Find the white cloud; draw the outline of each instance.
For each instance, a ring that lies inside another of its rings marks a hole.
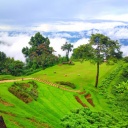
[[[0,30],[12,30],[13,28],[11,26],[7,25],[0,25]]]
[[[111,14],[107,15],[104,15],[97,18],[95,16],[95,19],[106,20],[120,21],[123,21],[128,22],[128,18],[126,17],[128,17],[128,13],[126,14],[110,15]]]
[[[121,47],[121,51],[123,51],[123,56],[128,56],[128,46],[126,46],[122,45]]]
[[[70,21],[66,22],[59,22],[53,23],[41,24],[37,26],[31,28],[31,30],[40,31],[47,31],[45,32],[52,31],[50,32],[57,31],[80,31],[94,29],[92,28],[99,29],[110,29],[118,25],[126,25],[125,23],[121,22],[115,22],[117,21],[113,22],[108,22],[110,21],[102,22],[98,22],[92,23],[94,22],[90,23],[92,22],[75,21]]]
[[[73,44],[74,47],[72,48],[76,48],[81,45],[89,43],[89,39],[84,38],[82,39],[81,39],[74,43]]]
[[[58,56],[59,53],[61,56],[65,56],[66,53],[64,53],[66,52],[61,50],[61,46],[63,46],[63,43],[64,45],[67,40],[64,38],[50,38],[50,47],[51,45],[56,52],[53,53]]]
[[[25,61],[24,55],[22,53],[22,48],[26,46],[29,46],[28,41],[29,43],[30,37],[26,35],[22,35],[12,36],[12,37],[7,35],[6,32],[4,35],[3,33],[3,37],[1,34],[0,41],[2,41],[8,44],[3,44],[5,45],[1,44],[0,47],[0,51],[4,51],[2,52],[6,53],[6,55],[10,57],[14,57],[16,60],[20,60]]]

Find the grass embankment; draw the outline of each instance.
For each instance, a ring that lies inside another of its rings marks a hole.
[[[98,111],[102,109],[107,109],[107,106],[104,99],[103,99],[101,95],[99,95],[94,87],[96,71],[96,65],[91,64],[88,62],[84,62],[82,63],[76,62],[75,65],[57,65],[46,69],[36,73],[29,76],[27,77],[32,77],[50,81],[51,82],[55,83],[57,81],[68,81],[75,84],[76,85],[76,89],[78,89],[82,91],[85,89],[85,93],[81,95],[75,93],[62,90],[58,88],[47,85],[43,83],[39,82],[36,81],[38,85],[38,97],[37,101],[31,101],[33,102],[27,104],[22,101],[8,91],[8,88],[13,84],[11,83],[0,83],[0,88],[1,86],[0,93],[0,115],[2,115],[3,116],[8,128],[20,128],[24,127],[27,128],[33,128],[37,127],[38,128],[51,126],[55,128],[60,128],[60,118],[69,113],[70,113],[70,109],[71,110],[82,107],[82,105],[77,102],[74,96],[78,95],[81,99],[88,107],[94,111]],[[105,76],[109,75],[111,71],[115,69],[117,65],[109,65],[103,64],[100,66],[100,70],[99,85]],[[84,96],[89,93],[91,93],[91,98],[92,98],[95,105],[95,107],[91,106],[87,101]]]

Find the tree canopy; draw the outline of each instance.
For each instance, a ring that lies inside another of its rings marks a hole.
[[[31,38],[29,42],[30,46],[30,48],[26,47],[25,46],[22,50],[22,53],[25,55],[26,59],[26,60],[28,67],[31,67],[35,69],[40,68],[45,68],[49,66],[53,65],[58,61],[58,57],[54,55],[53,54],[54,51],[52,47],[48,46],[50,45],[50,40],[46,37],[47,38],[43,37],[39,32],[37,33],[33,36]]]
[[[66,51],[66,56],[68,62],[69,59],[69,52],[72,51],[73,45],[69,43],[66,42],[61,48],[63,51]]]
[[[14,58],[7,57],[5,53],[0,51],[0,74],[9,74],[17,76],[21,75],[23,73],[24,63],[23,62],[18,60],[14,60]]]
[[[95,87],[99,86],[98,85],[99,71],[99,65],[105,61],[103,60],[106,60],[108,64],[111,61],[115,61],[117,59],[121,59],[122,57],[122,52],[120,50],[120,43],[119,45],[118,41],[111,40],[110,38],[102,34],[92,34],[92,35],[90,39],[88,44],[82,45],[77,48],[73,50],[73,53],[72,58],[77,59],[90,60],[92,62],[97,64],[97,71]]]

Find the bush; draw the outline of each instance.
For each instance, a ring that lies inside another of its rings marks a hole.
[[[14,84],[10,87],[9,87],[8,91],[9,89],[9,93],[10,92],[18,98],[22,100],[23,102],[28,103],[34,100],[37,100],[38,96],[38,92],[37,88],[38,88],[37,84],[33,81],[31,81],[27,83],[20,83],[14,82]]]
[[[128,63],[128,56],[127,56],[122,59],[127,63]]]
[[[74,89],[76,88],[75,84],[70,82],[61,81],[57,81],[56,83],[62,85],[68,86]]]
[[[118,120],[110,114],[104,111],[98,112],[92,112],[90,109],[86,108],[80,108],[82,109],[77,109],[77,110],[72,112],[71,114],[64,116],[65,117],[61,119],[61,123],[60,123],[63,127],[68,128],[93,128],[93,127],[95,128],[102,127],[100,128],[105,127],[116,127],[120,126],[119,127],[123,126],[123,124],[122,120]]]

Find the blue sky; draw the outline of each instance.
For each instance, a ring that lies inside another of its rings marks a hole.
[[[15,29],[26,27],[30,28],[37,27],[42,27],[42,29],[50,30],[55,29],[53,25],[63,24],[63,26],[72,24],[72,22],[96,22],[96,20],[104,20],[119,21],[123,21],[128,22],[128,9],[127,4],[128,6],[128,0],[0,0],[0,29],[6,30]]]

